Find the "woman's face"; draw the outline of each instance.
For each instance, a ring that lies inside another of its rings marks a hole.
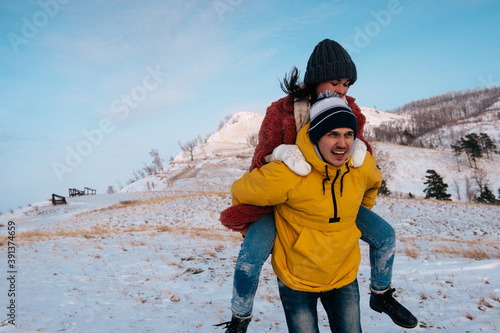
[[[321,83],[317,85],[316,90],[316,96],[317,96],[322,92],[329,90],[335,92],[342,98],[344,98],[347,93],[348,89],[349,89],[350,81],[349,79],[341,79],[339,80],[334,80]]]

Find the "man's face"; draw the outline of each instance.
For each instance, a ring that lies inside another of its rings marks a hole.
[[[354,140],[354,131],[349,128],[337,128],[328,132],[320,138],[317,144],[319,150],[326,161],[327,162],[337,167],[342,165],[346,160],[353,146]]]

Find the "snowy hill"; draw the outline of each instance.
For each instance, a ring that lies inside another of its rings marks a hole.
[[[265,115],[245,112],[239,112],[230,119],[221,130],[208,138],[207,143],[217,143],[221,144],[225,143],[240,144],[247,144],[247,136],[258,132]]]
[[[372,141],[377,140],[395,143],[406,142],[412,146],[429,147],[444,150],[451,150],[451,145],[456,145],[458,140],[468,134],[473,133],[477,134],[486,133],[499,147],[500,137],[500,88],[466,90],[458,92],[452,92],[409,103],[396,109],[396,113],[387,113],[367,108],[362,108],[368,119],[367,131],[365,131],[365,137]]]
[[[58,332],[224,332],[212,325],[229,320],[233,269],[241,242],[241,235],[227,230],[218,221],[220,212],[231,204],[230,185],[248,169],[254,148],[247,144],[248,136],[256,133],[264,116],[240,112],[202,145],[195,148],[193,160],[182,152],[166,167],[164,173],[143,179],[128,186],[120,193],[69,198],[67,205],[52,206],[49,202],[40,202],[0,217],[0,256],[5,259],[6,271],[9,252],[16,257],[8,275],[14,279],[2,279],[0,301],[5,311],[0,320],[0,332]],[[411,332],[498,332],[500,325],[500,206],[379,196],[374,210],[394,227],[398,239],[393,277],[398,299],[417,316],[420,325]],[[375,142],[374,148],[391,190],[405,196],[408,192],[421,197],[426,168],[433,167],[450,185],[450,193],[457,197],[453,184],[473,171],[464,160],[459,161],[461,171],[457,171],[457,161],[451,153]],[[287,332],[275,277],[269,259],[264,266],[254,307],[254,316],[247,332]],[[372,311],[368,306],[370,270],[367,245],[361,241],[362,260],[358,276],[361,298],[361,316],[363,333],[394,333],[404,331],[385,315]],[[488,174],[492,189],[499,188],[500,162],[497,155],[492,161],[482,159],[480,165]],[[320,306],[319,316],[320,332],[329,332],[328,320]],[[15,225],[15,236],[10,235],[15,251],[9,243],[8,225]],[[15,310],[5,310],[14,300]],[[7,293],[14,289],[15,297]]]
[[[366,118],[366,122],[364,130],[365,136],[370,136],[373,128],[381,125],[385,123],[395,122],[402,123],[408,122],[410,115],[402,115],[394,113],[388,112],[366,107],[359,107]]]
[[[500,143],[500,120],[499,116],[500,108],[500,101],[499,101],[489,107],[482,113],[476,116],[471,117],[466,120],[462,120],[455,124],[444,127],[420,137],[421,139],[428,144],[432,144],[437,147],[449,147],[467,134],[472,133],[487,133],[493,141]]]

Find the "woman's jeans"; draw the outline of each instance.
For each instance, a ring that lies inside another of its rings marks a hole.
[[[262,267],[272,251],[276,236],[274,214],[269,214],[251,224],[242,243],[235,269],[233,287],[232,305],[231,309],[233,314],[242,317],[248,316],[252,313],[253,303],[257,288]],[[356,224],[362,235],[361,239],[370,245],[371,287],[377,290],[382,290],[390,287],[396,242],[394,229],[383,219],[365,207],[361,206],[356,219]]]
[[[359,291],[357,279],[351,283],[341,288],[319,293],[298,291],[289,288],[278,279],[280,298],[282,302],[289,332],[294,333],[304,332],[309,333],[319,333],[318,323],[317,302],[319,297],[327,314],[330,326],[332,332],[357,333],[361,332],[360,316]]]

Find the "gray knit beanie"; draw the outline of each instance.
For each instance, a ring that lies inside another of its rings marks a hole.
[[[304,82],[306,86],[315,85],[320,83],[334,80],[338,80],[346,78],[350,80],[351,86],[356,81],[357,77],[356,67],[347,51],[338,43],[329,39],[325,39],[316,45],[308,61]]]
[[[357,119],[346,102],[342,99],[334,92],[327,90],[319,95],[317,101],[310,107],[310,128],[308,132],[311,141],[314,145],[328,132],[337,128],[349,128],[353,130],[355,139],[357,136]]]

